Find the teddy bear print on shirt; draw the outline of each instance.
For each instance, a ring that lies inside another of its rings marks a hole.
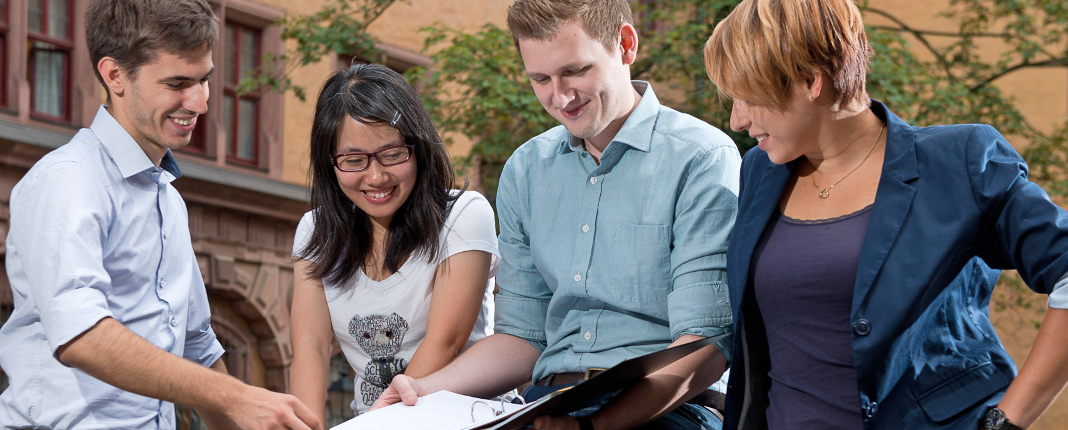
[[[365,317],[355,316],[350,320],[349,333],[354,336],[358,344],[371,358],[365,369],[363,380],[360,385],[361,398],[364,404],[370,406],[389,385],[395,376],[404,372],[408,364],[407,360],[395,356],[400,349],[404,335],[409,329],[408,323],[397,313],[393,313],[388,316],[375,314]]]

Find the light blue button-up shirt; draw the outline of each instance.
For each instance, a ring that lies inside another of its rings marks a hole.
[[[14,297],[15,311],[0,330],[0,365],[10,378],[10,387],[0,395],[0,427],[27,427],[47,429],[175,429],[173,404],[123,391],[59,362],[53,355],[58,349],[108,316],[163,350],[204,365],[212,365],[224,352],[209,324],[210,317],[206,292],[190,241],[186,205],[170,182],[181,174],[169,151],[158,169],[125,129],[101,106],[90,128],[79,131],[68,144],[44,156],[13,189],[10,204],[10,229],[7,239],[6,267]]]
[[[731,317],[725,271],[727,243],[737,210],[740,158],[736,145],[721,131],[693,117],[661,105],[646,82],[634,81],[634,87],[643,97],[597,163],[562,125],[535,137],[516,150],[504,166],[497,197],[502,263],[498,278],[496,332],[523,338],[541,351],[531,379],[536,381],[552,373],[579,372],[591,367],[608,368],[626,359],[663,349],[684,333],[706,337],[731,331]],[[730,358],[728,338],[716,345]]]

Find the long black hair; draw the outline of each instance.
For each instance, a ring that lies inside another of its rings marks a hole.
[[[416,180],[412,192],[394,215],[387,229],[383,267],[395,273],[407,258],[425,258],[428,262],[436,259],[440,251],[439,236],[452,203],[460,194],[449,195],[454,185],[454,171],[448,154],[428,114],[413,88],[401,75],[386,67],[375,64],[355,64],[330,76],[318,96],[311,133],[310,172],[312,178],[311,203],[315,225],[309,241],[298,253],[298,257],[315,262],[307,275],[334,285],[342,285],[367,264],[372,247],[372,227],[370,218],[345,195],[339,186],[332,161],[336,149],[342,122],[348,117],[365,124],[390,124],[399,131],[406,144],[414,147],[413,157],[416,164]]]

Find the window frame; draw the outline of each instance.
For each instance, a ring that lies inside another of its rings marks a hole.
[[[28,1],[26,2],[27,10],[26,44],[27,78],[29,85],[30,118],[62,122],[70,122],[72,118],[72,84],[71,80],[72,64],[75,55],[74,18],[75,0],[64,0],[66,4],[67,22],[66,21],[68,39],[62,39],[49,35],[49,16],[51,5],[49,0],[40,0],[42,5],[41,20],[41,32],[36,32],[30,29],[28,11]],[[35,53],[35,42],[47,43],[57,48],[53,50],[65,52],[66,57],[62,70],[61,82],[62,88],[60,92],[61,97],[60,106],[61,114],[57,116],[45,113],[39,112],[36,105],[36,82],[37,84]]]
[[[242,78],[248,71],[242,70],[240,59],[244,29],[256,34],[253,71],[259,66],[263,50],[263,30],[235,21],[229,20],[224,23],[223,34],[225,38],[231,25],[235,30],[234,52],[231,54],[228,49],[230,40],[223,40],[224,61],[228,63],[226,56],[233,55],[234,76],[232,81],[228,81],[223,76],[223,97],[231,97],[234,102],[232,108],[233,130],[226,130],[227,124],[221,122],[224,131],[223,136],[229,141],[225,143],[224,150],[226,161],[234,164],[258,167],[260,158],[261,110],[262,95],[258,93],[237,96],[237,86]],[[240,105],[242,100],[254,103],[253,117],[252,158],[243,158],[238,155],[239,149],[239,131],[237,126],[240,122]]]

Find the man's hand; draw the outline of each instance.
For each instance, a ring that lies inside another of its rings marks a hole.
[[[402,402],[406,405],[411,406],[415,405],[419,397],[429,394],[426,390],[420,387],[416,380],[405,375],[396,375],[390,385],[380,396],[372,406],[371,410],[374,410],[397,403]]]
[[[311,410],[295,397],[291,395],[273,392],[262,388],[247,385],[245,392],[234,402],[230,403],[224,412],[240,429],[250,430],[254,429],[323,430],[323,425]]]
[[[540,416],[535,419],[533,425],[534,429],[539,430],[581,430],[578,421],[574,418],[568,415],[563,416]]]

